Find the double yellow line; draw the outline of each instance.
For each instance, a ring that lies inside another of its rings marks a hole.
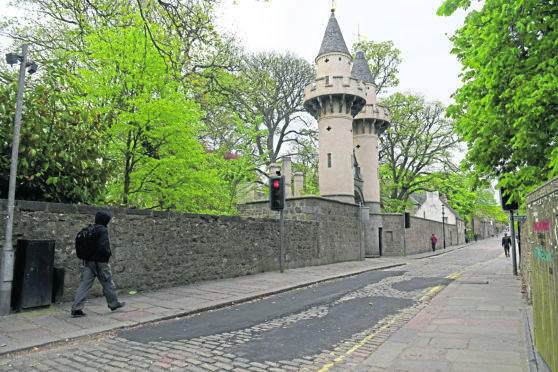
[[[345,354],[335,358],[332,362],[325,365],[318,372],[323,372],[327,371],[337,363],[342,361],[351,354],[355,352],[367,342],[374,337],[387,328],[392,324],[398,320],[405,314],[400,313],[383,321],[386,322],[379,328],[369,335],[367,336],[350,349],[345,352]],[[330,353],[334,354],[335,352]]]
[[[345,352],[345,354],[341,355],[333,360],[332,362],[325,365],[318,372],[325,372],[327,371],[336,364],[342,361],[360,348],[366,343],[399,319],[405,314],[401,313],[396,315],[383,320],[384,324],[372,333],[360,341],[354,346]],[[502,255],[485,262],[479,262],[464,269],[451,274],[445,277],[447,279],[456,279],[458,278],[467,272],[481,265],[487,264],[501,258]],[[445,286],[438,285],[427,290],[428,291],[417,300],[422,303],[428,297],[442,290]],[[330,354],[334,355],[335,351]]]

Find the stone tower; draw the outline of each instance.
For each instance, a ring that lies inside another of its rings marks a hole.
[[[327,26],[319,53],[316,58],[317,72],[316,80],[305,88],[304,108],[317,119],[319,130],[319,184],[321,196],[347,202],[359,204],[365,208],[361,213],[361,220],[366,228],[365,241],[366,255],[370,256],[380,254],[382,219],[380,208],[379,169],[378,154],[378,137],[389,125],[389,114],[386,108],[377,105],[375,84],[363,51],[358,51],[352,65],[352,57],[346,45],[333,10]]]
[[[359,113],[366,103],[364,86],[359,80],[351,76],[351,67],[352,57],[345,43],[333,10],[331,14],[318,55],[315,60],[317,67],[317,78],[305,88],[304,108],[317,119],[319,131],[319,184],[321,196],[351,203],[355,202],[353,139],[353,118]]]
[[[376,95],[376,88],[366,59],[363,52],[360,50],[356,53],[351,75],[364,83],[366,95],[366,104],[360,113],[353,119],[353,133],[355,157],[360,169],[361,187],[356,189],[356,194],[361,199],[355,201],[369,208],[366,233],[365,256],[371,256],[380,255],[381,235],[381,230],[383,226],[383,220],[380,207],[379,163],[378,144],[378,136],[388,128],[390,117],[387,109],[377,104]]]
[[[365,88],[366,100],[366,104],[360,113],[356,115],[353,121],[353,135],[356,160],[362,170],[360,175],[362,179],[362,195],[357,195],[363,198],[359,202],[369,207],[372,213],[380,213],[379,165],[378,160],[378,136],[388,128],[390,119],[387,109],[377,104],[376,95],[376,88],[366,59],[363,52],[360,49],[356,54],[352,70],[352,77],[361,81]]]

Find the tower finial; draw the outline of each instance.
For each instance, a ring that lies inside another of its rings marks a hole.
[[[360,26],[360,24],[357,24],[357,35],[358,43],[360,46],[361,41]]]
[[[332,0],[331,12],[334,13],[335,11],[335,0]]]
[[[357,36],[357,44],[359,47],[362,46],[362,45],[367,38],[367,36],[360,33],[360,23],[358,23],[357,26],[357,32],[355,35],[353,32],[353,35]]]

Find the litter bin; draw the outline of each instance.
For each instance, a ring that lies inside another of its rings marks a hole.
[[[52,302],[53,280],[55,240],[25,240],[21,239],[17,241],[17,248],[15,254],[14,273],[12,285],[12,290],[11,307],[17,310],[36,307],[49,306]]]

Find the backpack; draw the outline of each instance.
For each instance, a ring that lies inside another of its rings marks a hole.
[[[75,245],[76,253],[78,258],[86,261],[91,260],[96,252],[95,239],[95,234],[96,228],[94,224],[89,224],[88,226],[81,229],[77,234],[75,240]]]

